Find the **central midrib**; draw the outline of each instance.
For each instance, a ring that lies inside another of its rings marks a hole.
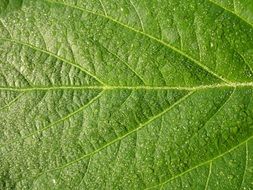
[[[29,91],[37,91],[58,90],[185,90],[192,91],[210,89],[228,88],[245,87],[253,87],[253,82],[247,82],[245,83],[235,83],[225,84],[227,83],[219,84],[208,85],[188,86],[190,87],[184,86],[115,86],[88,86],[90,85],[84,86],[56,86],[38,86],[18,87],[3,87],[5,86],[0,87],[0,90],[13,91],[18,91],[22,92]]]

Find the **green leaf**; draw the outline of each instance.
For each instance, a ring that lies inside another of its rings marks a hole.
[[[126,189],[211,190],[249,190],[253,189],[253,0],[79,0],[1,0],[0,5],[0,189]]]

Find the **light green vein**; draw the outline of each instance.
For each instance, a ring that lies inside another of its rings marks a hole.
[[[131,0],[129,0],[131,5],[132,5],[135,11],[140,23],[142,31],[145,32],[144,28],[144,24],[143,23],[140,15],[138,11],[137,10],[136,6],[134,4]]]
[[[245,177],[247,170],[248,166],[249,156],[248,144],[246,141],[245,148],[245,165],[244,172],[242,178],[241,184],[240,185],[240,189],[242,189],[245,178]]]
[[[201,126],[200,130],[199,128],[198,131],[187,140],[186,143],[190,142],[192,139],[196,137],[201,130],[205,129],[206,126],[211,120],[213,118],[225,107],[232,98],[232,97],[236,90],[236,88],[234,88],[231,93],[230,96],[229,94],[225,101],[221,103],[216,111],[208,118],[207,119],[204,124],[202,128]]]
[[[205,190],[209,189],[208,188],[209,183],[211,174],[212,172],[212,162],[210,162],[209,167],[209,171],[208,176],[206,181]]]
[[[25,92],[21,93],[9,102],[7,104],[0,108],[0,110],[2,110],[8,107],[9,107],[19,99],[24,93]]]
[[[5,91],[16,91],[20,92],[31,91],[37,91],[58,90],[185,90],[192,91],[210,89],[221,88],[225,88],[246,87],[253,87],[253,82],[248,82],[250,83],[236,83],[224,84],[204,85],[194,86],[190,87],[178,86],[41,86],[21,87],[6,87],[0,86],[0,90]]]
[[[191,171],[207,164],[216,160],[233,151],[237,148],[243,145],[249,141],[253,139],[253,135],[251,136],[245,140],[228,150],[219,155],[218,155],[215,157],[211,159],[201,163],[188,169],[183,172],[176,175],[161,183],[147,188],[144,190],[149,189],[156,188],[160,186],[164,185],[169,182],[177,178],[182,176],[187,173]]]
[[[29,134],[29,135],[23,137],[10,142],[7,142],[1,145],[0,144],[0,148],[2,148],[6,146],[15,143],[13,142],[18,142],[25,139],[33,136],[34,135],[49,129],[64,121],[80,112],[86,108],[94,102],[99,98],[101,97],[104,92],[105,91],[101,91],[98,95],[94,97],[87,103],[78,109],[69,114],[54,122],[45,127],[38,130]]]
[[[245,19],[231,10],[230,10],[215,2],[211,0],[206,0],[213,4],[230,13],[236,17],[237,17],[241,20],[247,24],[251,27],[253,28],[253,25],[250,23]]]
[[[135,76],[141,80],[143,84],[147,84],[146,83],[142,76],[135,71],[131,66],[130,64],[123,60],[116,54],[110,50],[102,44],[98,42],[95,43],[100,46],[106,51],[117,59],[125,65]]]
[[[152,117],[147,121],[143,123],[139,124],[139,126],[125,134],[113,140],[99,148],[93,151],[78,158],[74,160],[59,167],[52,169],[46,171],[40,174],[39,175],[39,176],[47,172],[62,169],[69,166],[74,164],[86,158],[98,153],[109,146],[118,142],[130,135],[136,132],[137,132],[146,126],[166,113],[181,103],[194,93],[194,90],[193,92],[189,92],[189,93],[178,100],[173,104],[168,107],[158,114]]]
[[[79,64],[73,63],[69,61],[64,58],[57,55],[49,51],[39,48],[35,46],[34,45],[19,41],[15,39],[1,38],[0,39],[0,40],[7,41],[21,45],[23,45],[35,50],[38,51],[42,52],[58,59],[81,70],[82,71],[96,80],[103,85],[107,85],[106,84],[94,75],[87,70],[80,66]]]
[[[102,8],[105,15],[107,16],[107,12],[103,3],[102,0],[99,0],[99,2]]]
[[[224,82],[229,83],[231,83],[232,82],[228,80],[221,76],[220,76],[214,72],[197,60],[193,58],[184,52],[169,44],[149,34],[142,31],[136,29],[117,20],[109,16],[91,11],[92,10],[87,10],[77,6],[55,1],[51,0],[44,0],[51,3],[60,4],[74,9],[78,9],[85,12],[101,17],[102,17],[111,21],[122,26],[127,29],[140,34],[147,37],[152,40],[157,42],[176,52],[190,60],[194,63],[196,64],[204,70],[217,78],[218,78]]]

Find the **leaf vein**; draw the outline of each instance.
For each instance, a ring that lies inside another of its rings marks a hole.
[[[245,179],[246,172],[247,170],[249,157],[248,148],[248,144],[246,141],[245,146],[245,165],[244,172],[242,178],[241,185],[240,183],[240,188],[241,190]]]
[[[207,164],[209,164],[209,163],[214,161],[231,152],[237,148],[243,145],[249,141],[249,140],[253,139],[253,135],[249,137],[245,140],[235,146],[224,152],[209,160],[203,162],[186,170],[185,171],[174,176],[170,178],[163,182],[156,185],[150,186],[144,190],[153,188],[158,187],[167,183],[170,181],[171,181],[177,178],[182,176],[187,173],[191,171]]]
[[[67,60],[66,59],[55,54],[54,53],[47,50],[44,50],[31,44],[30,44],[16,40],[17,39],[0,38],[0,40],[7,41],[18,44],[23,45],[30,48],[43,53],[47,54],[60,60],[79,69],[88,75],[92,77],[96,80],[103,85],[107,85],[99,79],[94,75],[87,70],[85,69],[81,66],[79,64],[73,63]]]
[[[207,190],[210,179],[210,178],[212,171],[212,162],[210,162],[209,169],[209,171],[206,183],[205,188],[205,190]]]
[[[253,28],[253,25],[250,23],[245,19],[239,15],[232,11],[228,9],[217,3],[212,0],[206,0],[213,4],[228,12],[237,17],[241,20],[247,24],[252,28]]]
[[[17,96],[11,100],[11,101],[4,105],[5,106],[0,107],[0,110],[2,110],[8,107],[8,108],[14,103],[22,96],[26,93],[23,92],[21,93]]]
[[[76,110],[63,117],[56,121],[34,132],[30,133],[30,134],[19,139],[14,140],[16,141],[7,142],[1,145],[0,144],[0,148],[1,148],[14,143],[15,142],[19,142],[17,141],[23,140],[27,138],[31,137],[36,134],[42,132],[51,128],[64,121],[80,112],[97,100],[97,99],[101,97],[104,92],[104,91],[105,90],[101,91],[98,95],[94,97],[87,103]]]
[[[21,92],[28,91],[37,91],[42,90],[40,91],[47,90],[99,90],[97,89],[106,90],[185,90],[192,91],[209,89],[224,88],[246,87],[253,87],[253,82],[248,82],[250,83],[238,83],[224,84],[204,85],[194,86],[190,87],[178,86],[42,86],[22,87],[8,87],[0,86],[0,90],[13,91],[17,91]]]
[[[60,4],[74,9],[78,9],[81,11],[83,11],[94,15],[102,17],[111,21],[129,30],[147,37],[148,38],[161,44],[173,51],[181,55],[194,63],[213,76],[227,83],[231,83],[232,82],[228,80],[209,69],[210,68],[201,63],[197,60],[175,47],[149,34],[142,31],[140,31],[136,29],[117,20],[109,16],[104,15],[99,13],[94,12],[90,10],[87,10],[77,6],[51,0],[44,0],[51,3]]]
[[[147,121],[143,123],[139,124],[140,125],[136,128],[121,136],[100,147],[93,151],[78,158],[59,167],[52,169],[46,171],[38,175],[41,175],[47,172],[48,172],[65,168],[78,162],[86,158],[94,155],[98,153],[109,146],[110,146],[115,143],[120,141],[130,135],[144,128],[144,127],[160,117],[181,103],[194,93],[194,90],[193,92],[189,92],[189,93],[182,97],[174,103],[164,110],[156,115],[152,117]]]

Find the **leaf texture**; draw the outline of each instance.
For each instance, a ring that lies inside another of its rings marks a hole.
[[[249,0],[107,0],[1,0],[0,5],[0,189],[120,189],[217,190],[249,190],[253,189],[253,2]]]

